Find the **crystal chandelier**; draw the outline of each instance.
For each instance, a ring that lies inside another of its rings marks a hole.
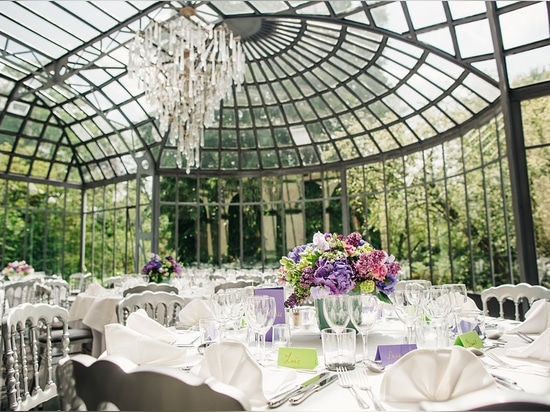
[[[186,170],[188,174],[191,167],[199,164],[199,148],[204,143],[204,128],[213,124],[215,111],[222,99],[230,94],[233,84],[239,91],[244,78],[245,60],[240,41],[224,24],[217,26],[207,25],[194,18],[195,10],[188,6],[181,9],[178,17],[164,22],[152,21],[144,31],[137,32],[129,48],[128,74],[132,78],[137,78],[140,86],[144,88],[146,97],[158,119],[160,131],[163,136],[168,132],[168,141],[177,148],[177,166],[182,168],[182,155],[186,162]]]

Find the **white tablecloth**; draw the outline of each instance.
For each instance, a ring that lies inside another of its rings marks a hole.
[[[69,321],[76,325],[80,322],[85,325],[91,328],[93,335],[92,356],[98,357],[105,349],[104,328],[106,324],[117,322],[116,310],[116,306],[123,296],[119,295],[114,295],[92,296],[85,293],[81,293],[76,296],[69,312]]]

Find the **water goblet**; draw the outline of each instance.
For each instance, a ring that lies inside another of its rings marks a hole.
[[[357,295],[349,295],[348,300],[349,312],[351,321],[362,337],[363,356],[362,360],[364,365],[366,366],[368,362],[368,334],[374,326],[378,318],[379,312],[379,301],[377,296],[372,294],[361,294]]]
[[[468,299],[466,287],[464,284],[444,284],[444,288],[448,289],[451,308],[454,320],[454,335],[458,335],[462,333],[460,329],[459,315],[462,310]]]
[[[343,331],[347,326],[350,320],[350,316],[348,308],[348,295],[330,295],[323,298],[323,312],[325,319],[331,328],[338,333]]]
[[[230,297],[231,292],[221,291],[215,293],[210,296],[210,307],[215,318],[217,320],[220,322],[220,337],[224,339],[226,331],[226,326],[231,319],[232,313],[232,308],[231,304]]]
[[[394,309],[398,317],[404,325],[406,329],[405,343],[409,344],[413,342],[413,331],[414,325],[420,315],[420,305],[411,303],[407,298],[405,290],[401,289],[402,290],[395,290],[391,297]]]
[[[249,326],[255,334],[255,340],[257,343],[257,351],[256,355],[259,361],[264,361],[266,356],[265,347],[265,336],[267,332],[272,326],[276,317],[276,302],[274,297],[265,295],[256,295],[248,298],[245,304],[245,316]]]

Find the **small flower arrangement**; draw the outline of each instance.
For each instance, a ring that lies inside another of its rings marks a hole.
[[[11,262],[3,269],[1,273],[5,279],[11,276],[16,275],[23,276],[35,273],[34,272],[34,268],[23,260],[21,261],[17,261]]]
[[[281,266],[278,271],[278,279],[280,283],[293,285],[294,291],[285,302],[286,307],[291,308],[299,305],[309,298],[317,299],[329,295],[339,295],[354,292],[371,293],[376,294],[381,301],[390,302],[388,295],[392,293],[398,280],[398,274],[401,269],[401,264],[395,261],[393,256],[382,250],[377,250],[364,240],[359,233],[355,232],[347,236],[329,233],[324,233],[317,232],[313,238],[313,243],[297,246],[280,260]]]
[[[177,276],[181,276],[182,272],[182,267],[172,256],[168,256],[161,258],[158,254],[152,253],[149,261],[142,267],[141,273],[149,276],[150,282],[161,283],[164,278],[169,278],[173,273]]]

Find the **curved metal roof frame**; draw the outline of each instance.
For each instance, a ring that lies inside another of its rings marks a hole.
[[[550,62],[549,5],[545,2],[464,2],[414,1],[410,2],[320,1],[259,1],[165,2],[131,1],[102,2],[86,1],[22,1],[0,3],[0,159],[0,174],[78,186],[90,186],[133,178],[140,167],[162,173],[185,173],[175,165],[175,150],[160,133],[140,86],[127,77],[128,45],[137,30],[143,29],[153,19],[161,21],[172,17],[184,4],[196,7],[196,18],[217,24],[224,22],[242,39],[247,61],[247,73],[241,90],[233,89],[232,97],[221,102],[217,115],[218,126],[207,129],[199,166],[190,173],[204,176],[259,175],[314,171],[375,161],[387,156],[400,156],[448,139],[498,108],[502,81],[513,86],[525,86],[529,73],[540,72],[539,83],[548,82]],[[499,79],[499,72],[508,74],[508,79]]]

